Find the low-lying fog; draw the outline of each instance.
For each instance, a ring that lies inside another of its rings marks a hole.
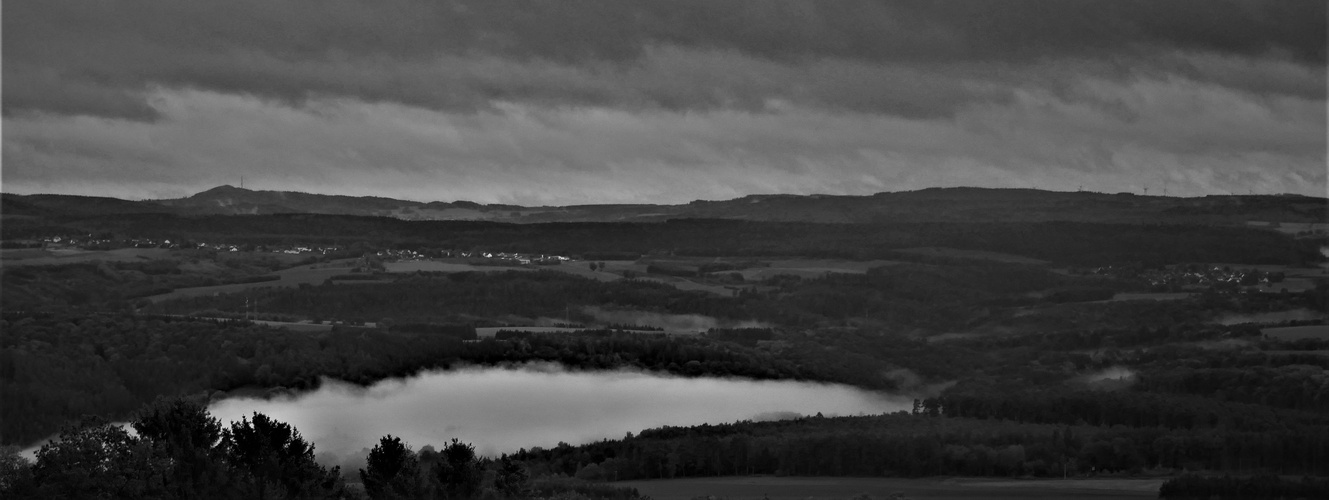
[[[225,424],[257,411],[295,426],[326,460],[327,453],[347,458],[375,445],[381,436],[391,433],[418,449],[430,443],[438,448],[453,437],[474,444],[479,453],[491,455],[537,446],[549,448],[563,442],[578,444],[637,432],[645,428],[781,418],[796,414],[856,415],[907,410],[913,401],[903,396],[889,396],[844,386],[798,382],[669,377],[633,371],[571,372],[552,365],[536,365],[519,368],[491,368],[429,373],[403,380],[384,381],[365,389],[329,380],[319,390],[305,394],[268,400],[243,398],[218,401],[209,410]]]

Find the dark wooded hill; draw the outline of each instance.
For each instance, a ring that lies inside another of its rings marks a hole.
[[[3,195],[3,213],[7,216],[72,216],[115,213],[173,213],[179,215],[256,215],[293,213],[380,216],[411,220],[477,220],[519,223],[552,222],[653,222],[682,218],[740,219],[744,220],[833,223],[926,222],[1032,222],[1055,221],[1242,225],[1250,221],[1300,222],[1329,222],[1329,199],[1296,195],[1227,195],[1190,198],[1133,195],[1128,193],[1058,192],[1029,189],[938,188],[860,196],[801,195],[753,195],[724,201],[699,201],[678,205],[588,205],[527,207],[512,205],[486,205],[466,201],[424,202],[377,197],[358,197],[279,191],[255,191],[224,185],[185,198],[136,202],[105,198],[59,195]]]

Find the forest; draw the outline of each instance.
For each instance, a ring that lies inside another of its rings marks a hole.
[[[65,230],[109,237],[240,244],[235,253],[189,247],[101,261],[105,249],[81,250],[75,262],[35,265],[14,258],[0,268],[0,444],[7,445],[0,485],[4,498],[113,496],[151,498],[638,498],[615,481],[746,475],[838,477],[1168,478],[1159,494],[1170,499],[1255,491],[1269,498],[1322,497],[1329,474],[1329,339],[1283,340],[1263,333],[1273,326],[1322,325],[1329,310],[1329,283],[1322,275],[1324,239],[1239,226],[1068,222],[820,223],[687,220],[645,223],[500,224],[298,214],[250,216],[88,215],[21,219],[3,227],[5,240],[25,240]],[[574,371],[632,370],[681,377],[831,383],[914,399],[913,411],[857,416],[815,415],[640,429],[620,439],[560,444],[482,456],[466,442],[412,443],[383,435],[356,471],[313,460],[314,446],[289,425],[260,414],[226,425],[207,415],[207,405],[238,396],[278,397],[310,392],[335,379],[360,386],[462,367],[517,367],[550,362]],[[448,256],[475,250],[571,256],[563,265],[473,262]],[[457,270],[391,272],[383,265],[400,258],[444,261]],[[330,266],[330,279],[283,286],[281,272]],[[262,246],[316,244],[339,248],[331,254],[282,255]],[[162,293],[224,284],[244,287],[176,296]],[[54,436],[28,463],[15,450]],[[1241,280],[1180,279],[1213,269]],[[808,268],[780,272],[790,259]]]
[[[478,456],[472,445],[454,440],[438,449],[428,445],[417,451],[391,435],[383,436],[365,459],[365,467],[358,469],[359,488],[348,488],[338,467],[328,468],[314,461],[314,445],[303,438],[298,429],[259,413],[224,426],[198,403],[183,399],[159,399],[137,411],[129,426],[134,432],[95,418],[84,419],[63,429],[58,439],[41,447],[32,465],[8,450],[0,458],[0,492],[8,499],[47,498],[151,498],[155,499],[304,498],[310,499],[405,498],[442,499],[560,497],[624,500],[641,498],[635,490],[568,478],[531,478],[525,468],[507,456],[494,459]]]

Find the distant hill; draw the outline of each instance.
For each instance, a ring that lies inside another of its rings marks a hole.
[[[593,205],[527,207],[511,205],[487,205],[464,201],[429,203],[378,197],[360,197],[280,191],[257,191],[221,185],[186,198],[134,202],[109,198],[56,195],[3,195],[0,213],[9,216],[73,216],[142,213],[170,213],[178,215],[251,215],[297,213],[393,217],[405,220],[475,220],[516,223],[557,222],[647,222],[681,218],[700,218],[834,223],[1003,221],[1008,222],[1065,221],[1122,223],[1167,223],[1245,225],[1248,221],[1329,222],[1329,199],[1295,195],[1229,195],[1188,198],[1083,192],[1057,192],[1028,189],[938,188],[860,196],[802,195],[753,195],[725,201],[699,201],[678,205]]]
[[[173,213],[172,208],[155,203],[123,200],[115,198],[49,194],[25,195],[0,194],[0,213],[6,217],[21,216],[81,216],[150,213]]]

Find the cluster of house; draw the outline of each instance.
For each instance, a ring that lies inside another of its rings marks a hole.
[[[105,250],[119,248],[157,248],[179,250],[199,249],[226,252],[236,252],[247,251],[292,254],[330,254],[339,252],[344,248],[337,246],[316,246],[296,244],[290,245],[257,245],[197,242],[167,239],[137,238],[119,240],[95,238],[91,235],[74,236],[66,235],[52,235],[29,242],[28,246],[48,248],[77,248],[91,250]]]
[[[197,242],[166,239],[140,238],[122,240],[98,239],[90,235],[71,236],[67,235],[55,235],[25,242],[18,246],[56,248],[80,248],[92,250],[104,250],[118,248],[202,249],[223,252],[261,252],[297,255],[327,255],[342,252],[346,248],[338,246],[320,246],[301,244],[279,245],[261,245]],[[477,250],[466,251],[454,250],[382,249],[374,253],[380,260],[419,260],[444,257],[486,259],[523,264],[552,265],[571,260],[571,258],[561,255],[508,252],[493,252]]]
[[[469,251],[451,250],[434,250],[420,251],[409,249],[378,250],[375,255],[382,260],[422,260],[434,258],[461,258],[484,259],[523,264],[557,264],[571,259],[567,256],[547,254],[527,254],[512,252],[492,252],[476,250]]]
[[[1182,289],[1205,289],[1217,286],[1247,286],[1268,285],[1283,281],[1285,275],[1280,272],[1268,272],[1255,269],[1234,269],[1229,266],[1176,266],[1158,269],[1142,269],[1110,266],[1094,268],[1092,274],[1139,280],[1156,287],[1174,287]]]
[[[504,261],[513,261],[525,265],[531,264],[548,265],[559,264],[566,261],[571,260],[569,257],[560,255],[530,254],[499,252],[486,252],[476,251],[474,252],[459,252],[460,257],[492,259]]]

